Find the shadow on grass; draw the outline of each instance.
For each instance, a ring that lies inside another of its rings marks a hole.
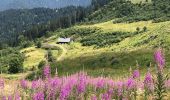
[[[132,70],[137,68],[137,63],[139,66],[140,70],[144,70],[145,73],[150,65],[150,63],[154,64],[153,54],[153,50],[136,50],[138,51],[133,51],[128,53],[124,52],[121,53],[107,52],[91,56],[85,55],[73,59],[69,58],[68,58],[56,63],[52,63],[51,65],[52,69],[52,73],[54,74],[57,66],[58,74],[61,75],[72,74],[83,70],[91,75],[96,76],[101,76],[99,75],[108,76],[122,76],[129,74],[129,69],[131,65]]]

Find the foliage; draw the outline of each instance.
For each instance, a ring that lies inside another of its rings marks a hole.
[[[9,70],[8,68],[9,73],[18,73],[23,71],[23,65],[24,59],[21,57],[15,55],[13,56],[12,56],[11,60],[9,62]]]
[[[48,62],[54,62],[56,60],[53,55],[51,51],[52,50],[48,50],[47,54],[47,58]]]
[[[1,12],[0,13],[0,22],[1,20],[0,27],[1,25],[0,34],[0,44],[7,44],[10,46],[14,46],[23,45],[21,44],[25,41],[31,40],[30,41],[34,40],[43,36],[47,36],[49,35],[49,31],[54,31],[57,29],[61,28],[65,28],[69,27],[77,22],[79,22],[83,20],[83,19],[86,15],[85,10],[87,8],[81,7],[77,7],[69,6],[71,7],[67,7],[59,9],[40,8],[28,9],[23,9],[9,10]],[[6,34],[1,34],[4,33]]]
[[[42,60],[43,61],[39,62],[38,69],[42,69],[46,64],[46,61]]]
[[[42,44],[41,41],[38,41],[36,44],[37,48],[41,48]]]
[[[168,75],[164,75],[163,71],[164,71],[165,64],[165,60],[164,56],[163,51],[162,49],[158,49],[155,53],[154,58],[155,56],[155,60],[157,64],[157,71],[158,69],[157,73],[155,87],[155,94],[156,98],[154,99],[159,100],[164,100],[165,97],[167,92],[166,85],[165,85],[169,78],[168,79]]]
[[[0,60],[1,67],[3,71],[2,72],[6,73],[10,72],[11,73],[17,73],[22,71],[23,69],[24,55],[22,53],[18,52],[18,49],[16,48],[6,48],[8,49],[4,49],[0,51],[0,58],[1,62]]]
[[[145,32],[147,31],[147,27],[145,25],[143,28],[144,33]]]
[[[99,47],[103,47],[107,46],[112,45],[115,43],[118,43],[124,39],[128,37],[129,37],[135,33],[123,32],[113,32],[111,33],[101,33],[90,35],[86,37],[83,38],[80,42],[81,42],[83,46],[88,46],[95,45]]]
[[[115,23],[128,22],[142,21],[153,20],[153,22],[159,22],[166,21],[170,20],[169,14],[169,10],[168,10],[170,6],[169,0],[163,0],[165,1],[159,0],[151,0],[150,2],[144,1],[145,2],[132,3],[131,1],[123,0],[114,0],[107,4],[106,6],[102,7],[98,10],[94,12],[88,17],[91,22],[99,22],[108,20],[115,19],[116,20],[112,21]],[[120,19],[116,19],[114,18],[118,18]],[[151,2],[153,3],[150,3]]]

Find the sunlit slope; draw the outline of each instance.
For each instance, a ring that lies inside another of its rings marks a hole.
[[[143,28],[145,26],[149,28],[150,29],[156,29],[154,28],[158,26],[159,24],[160,26],[160,23],[156,24],[155,24],[150,21],[145,21],[130,23],[119,23],[113,24],[113,20],[105,22],[92,25],[88,25],[76,26],[79,27],[96,27],[100,28],[104,31],[106,32],[115,31],[121,31],[128,32],[132,32],[136,31],[137,26],[138,27]]]
[[[130,0],[132,3],[141,3],[139,2],[145,3],[147,1],[147,2],[151,2],[151,0]]]
[[[73,42],[69,44],[61,45],[65,50],[66,51],[62,57],[61,61],[57,61],[57,65],[58,71],[60,75],[69,73],[73,73],[79,71],[83,69],[87,71],[89,73],[93,75],[100,75],[101,73],[108,75],[108,73],[116,75],[120,75],[122,70],[126,72],[129,68],[130,65],[134,69],[136,65],[136,60],[142,67],[140,68],[144,69],[151,62],[153,62],[153,53],[155,48],[159,46],[161,46],[168,49],[167,50],[166,54],[167,60],[167,65],[170,65],[170,60],[169,56],[170,54],[168,51],[170,43],[170,22],[154,23],[150,21],[146,21],[130,23],[125,23],[113,24],[111,20],[107,22],[90,25],[78,25],[70,28],[64,29],[54,32],[55,35],[49,38],[44,39],[49,41],[44,43],[52,45],[56,43],[57,37],[59,37],[60,33],[64,34],[68,33],[72,33],[72,29],[78,29],[73,36],[76,40]],[[117,43],[114,43],[108,46],[96,48],[95,46],[82,46],[82,44],[77,40],[81,39],[80,40],[87,36],[91,36],[95,34],[97,36],[99,35],[97,34],[105,34],[119,31],[126,32],[136,32],[136,27],[139,27],[141,32],[143,29],[143,27],[147,27],[147,31],[136,34],[126,38]],[[24,63],[24,66],[37,66],[40,61],[46,58],[43,57],[46,53],[47,52],[43,49],[39,49],[31,47],[23,50],[27,50],[32,49],[34,51],[25,53],[28,58],[27,57]],[[90,27],[92,29],[98,27],[96,28],[101,30],[94,33],[91,33],[87,35],[77,35],[82,33],[82,28],[88,28]],[[58,58],[58,51],[52,51],[54,57]],[[103,69],[106,71],[103,73]]]
[[[24,67],[28,68],[32,68],[34,65],[36,67],[39,63],[40,61],[45,60],[45,58],[46,50],[41,49],[33,47],[28,47],[30,48],[27,48],[20,51],[24,53],[26,58],[25,59],[24,63]]]
[[[112,46],[114,49],[118,49],[119,50],[124,48],[126,49],[131,48],[135,49],[141,47],[150,46],[148,47],[160,45],[167,46],[170,44],[170,34],[169,36],[170,30],[170,22],[153,23],[150,21],[146,21],[131,23],[123,23],[113,24],[112,21],[110,21],[106,22],[92,25],[88,25],[76,26],[79,27],[95,27],[99,28],[105,32],[114,32],[118,31],[129,32],[135,32],[138,26],[139,27],[141,32],[145,26],[146,28],[147,26],[147,31],[138,34],[125,39],[119,43]]]
[[[154,23],[150,22],[152,21],[143,22],[127,23],[113,24],[112,21],[108,21],[110,22],[101,23],[93,25],[89,25],[75,26],[75,28],[96,27],[100,28],[103,32],[103,33],[108,32],[114,32],[118,31],[129,32],[135,32],[137,27],[139,27],[141,31],[145,25],[147,27],[147,31],[132,36],[124,39],[118,43],[113,44],[110,46],[98,48],[96,48],[93,46],[83,46],[79,43],[72,43],[66,48],[68,49],[63,61],[58,62],[59,70],[62,72],[70,72],[70,73],[84,69],[86,69],[90,74],[94,75],[99,75],[102,73],[104,68],[105,70],[104,74],[108,75],[108,73],[116,75],[120,75],[122,70],[127,71],[131,65],[133,67],[131,68],[136,68],[136,62],[140,63],[141,69],[146,69],[146,68],[150,63],[154,63],[153,57],[154,51],[157,47],[162,46],[160,47],[166,48],[166,55],[167,65],[170,65],[170,60],[169,56],[170,54],[168,50],[169,50],[170,40],[170,22]],[[95,34],[99,34],[101,33],[97,33]],[[144,72],[147,70],[143,71]]]

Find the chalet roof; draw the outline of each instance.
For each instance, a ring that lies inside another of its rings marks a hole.
[[[58,42],[71,42],[71,38],[58,38]]]

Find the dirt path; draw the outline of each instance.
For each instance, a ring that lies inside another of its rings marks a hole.
[[[49,44],[45,43],[47,44],[42,44],[45,46],[43,47],[50,48],[54,48],[58,49],[58,47],[61,51],[62,52],[58,55],[57,60],[58,61],[64,60],[63,59],[65,56],[67,52],[67,49],[62,45],[53,43]]]
[[[65,56],[67,52],[66,47],[65,49],[62,45],[56,44],[52,44],[50,45],[56,46],[61,49],[62,52],[61,53],[57,59],[57,61],[59,61],[63,60],[63,59]]]

